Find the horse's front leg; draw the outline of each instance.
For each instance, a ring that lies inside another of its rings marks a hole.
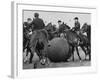
[[[34,54],[35,51],[32,47],[31,49],[29,48],[30,55],[29,62],[30,63],[32,63],[32,61]]]
[[[27,61],[27,55],[26,57],[27,50],[25,49],[23,53],[23,63],[26,63]]]
[[[90,46],[87,47],[89,58],[90,61],[91,59],[91,50]]]
[[[77,54],[81,62],[81,58],[79,54],[78,47],[77,45],[76,48]]]
[[[73,62],[74,60],[74,46],[72,46],[72,52],[71,50],[72,57]]]
[[[42,64],[44,64],[45,66],[45,64],[49,65],[49,61],[47,51],[47,46],[49,45],[45,45],[43,50],[42,51],[42,62],[41,60]]]
[[[91,52],[89,55],[89,60],[91,60]]]
[[[87,56],[87,52],[84,47],[85,46],[80,45],[82,46],[80,46],[83,51],[84,51],[85,55],[85,61]]]
[[[43,50],[42,52],[42,56],[40,62],[43,66],[44,65],[47,63],[47,56],[46,51]]]
[[[50,63],[50,59],[49,61],[47,50],[48,46],[48,43],[45,47],[45,56],[47,65],[51,64]]]
[[[30,54],[29,63],[32,63],[32,60],[34,55],[30,50]]]

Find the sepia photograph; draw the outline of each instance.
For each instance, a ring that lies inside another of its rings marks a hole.
[[[23,68],[25,70],[30,69],[34,69],[51,68],[61,68],[74,67],[91,66],[91,26],[91,13],[73,12],[54,11],[36,10],[23,10],[22,13],[22,27],[21,25],[23,32],[22,40],[23,46],[22,58]]]

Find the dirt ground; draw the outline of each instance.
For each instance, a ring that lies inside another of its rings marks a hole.
[[[82,62],[77,61],[73,62],[72,61],[70,62],[66,62],[56,63],[52,63],[52,62],[48,65],[44,65],[38,64],[37,69],[42,68],[51,68],[64,67],[77,67],[86,66],[90,66],[91,64],[91,62],[89,61],[80,61]],[[24,67],[22,68],[27,69],[33,69],[34,65],[32,64],[24,64]]]
[[[41,65],[39,62],[37,65],[38,70],[40,68],[51,68],[64,67],[75,67],[86,66],[90,66],[91,65],[91,61],[88,60],[89,57],[87,55],[87,60],[83,60],[85,59],[85,53],[81,50],[83,49],[79,48],[79,52],[82,59],[82,61],[80,62],[76,52],[75,50],[74,54],[75,62],[74,60],[73,62],[71,57],[68,62],[62,62],[56,63],[50,62],[48,66],[48,64],[46,65]],[[33,69],[34,65],[32,64],[34,64],[34,60],[37,56],[36,54],[33,58],[33,63],[31,64],[27,63],[23,64],[23,69]]]

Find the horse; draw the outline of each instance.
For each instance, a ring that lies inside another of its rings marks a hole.
[[[24,22],[23,25],[23,51],[26,49],[28,36],[27,37],[27,32],[26,28],[27,26],[27,22]]]
[[[70,29],[70,27],[66,24],[63,22],[59,27],[59,33],[63,33],[64,30]]]
[[[80,31],[80,35],[81,43],[80,45],[83,50],[84,51],[86,56],[89,55],[89,60],[91,60],[91,25],[89,25],[86,23],[84,23]],[[85,33],[86,33],[86,36],[82,34]],[[86,47],[87,50],[85,50]],[[86,57],[85,58],[86,60]]]
[[[56,27],[54,27],[56,26],[51,24],[53,23],[48,23],[45,28],[46,31],[47,29],[48,35],[48,40],[52,40],[54,38],[58,36],[57,33],[58,35]]]
[[[77,54],[78,55],[80,62],[81,60],[81,58],[79,54],[78,48],[80,39],[77,33],[71,30],[72,29],[68,30],[69,29],[65,30],[64,29],[64,34],[65,38],[68,42],[70,45],[71,52],[73,59],[74,62],[74,51],[76,48]]]
[[[66,29],[70,29],[70,28],[67,24],[63,23],[61,27],[58,29],[54,26],[56,25],[52,25],[52,23],[48,23],[46,27],[45,28],[47,31],[49,36],[48,39],[51,40],[56,37],[60,37],[60,34]]]
[[[47,57],[47,53],[48,39],[48,34],[46,30],[44,29],[40,29],[42,30],[37,30],[32,33],[30,40],[30,47],[32,54],[31,58],[30,59],[31,63],[34,55],[34,52],[36,52],[39,57],[39,62],[40,60],[41,64],[45,64],[45,61]],[[34,68],[38,67],[37,66],[37,62],[34,62]]]
[[[70,26],[64,23],[63,22],[60,28],[59,28],[57,32],[58,32],[59,37],[64,38],[67,40],[70,46],[70,51],[73,58],[73,62],[74,60],[74,50],[76,49],[78,56],[81,62],[81,57],[80,57],[78,49],[79,41],[80,40],[78,34],[70,28]]]
[[[24,62],[27,62],[26,58],[28,57],[28,53],[30,52],[31,54],[30,46],[29,48],[30,37],[32,33],[32,30],[31,25],[26,22],[24,22],[23,25],[23,52],[25,52],[24,56],[25,56],[24,58]],[[30,60],[29,63],[31,63]]]
[[[79,32],[80,41],[79,46],[81,47],[85,54],[85,59],[86,61],[86,56],[87,56],[90,50],[89,48],[89,44],[90,44],[88,39],[87,36],[80,33]]]
[[[57,30],[59,38],[60,37],[65,35],[63,34],[65,29],[66,30],[70,30],[70,29],[69,25],[68,25],[63,22],[60,26],[58,30]]]
[[[72,54],[74,52],[74,48],[76,48],[76,50],[80,60],[81,60],[81,57],[79,56],[78,47],[81,47],[85,54],[85,59],[86,61],[86,57],[89,53],[89,60],[91,60],[91,49],[90,51],[91,45],[91,25],[87,25],[87,23],[84,23],[81,29],[80,29],[78,34],[74,31],[72,30],[74,29],[67,30],[69,29],[65,30],[65,33],[67,33],[63,36],[67,36],[67,38],[69,42],[70,45],[71,43],[72,47]],[[87,36],[82,33],[85,33],[86,32]],[[75,40],[77,41],[74,41]]]
[[[83,33],[86,33],[87,35],[87,37],[90,43],[91,43],[91,25],[89,25],[86,23],[84,23],[81,29],[82,34]]]

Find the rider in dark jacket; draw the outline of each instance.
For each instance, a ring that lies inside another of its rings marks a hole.
[[[44,28],[45,26],[45,25],[42,19],[38,17],[40,16],[38,15],[40,14],[36,13],[34,15],[35,19],[34,17],[32,24],[33,22],[34,27],[33,30],[39,30]]]
[[[66,29],[67,30],[71,28],[66,24],[63,22],[59,20],[58,22],[59,28],[59,33],[63,33]]]
[[[75,22],[73,29],[73,30],[77,32],[78,31],[80,30],[80,22],[78,21],[78,17],[76,17],[74,18]]]
[[[65,22],[63,22],[60,20],[58,20],[59,29],[59,33],[63,33],[63,32],[66,28],[66,27],[64,23]]]

